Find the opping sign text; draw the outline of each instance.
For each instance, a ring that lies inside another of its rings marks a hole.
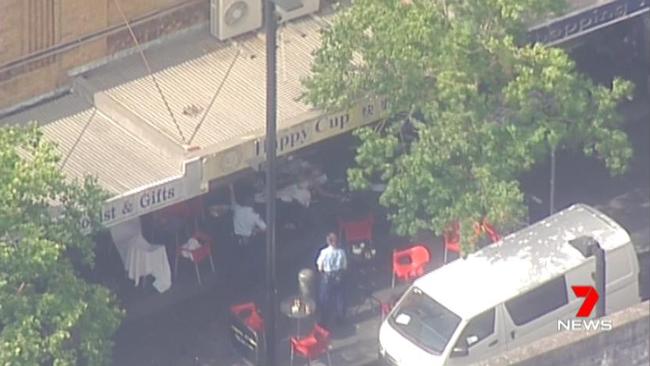
[[[617,0],[601,6],[570,16],[558,20],[546,25],[534,27],[529,31],[529,41],[532,43],[538,43],[553,44],[563,40],[568,40],[591,30],[595,30],[605,25],[632,15],[639,14],[650,10],[650,1],[646,0]]]

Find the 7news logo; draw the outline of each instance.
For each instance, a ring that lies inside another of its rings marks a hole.
[[[584,319],[590,317],[594,311],[600,297],[597,290],[592,286],[572,286],[572,290],[577,297],[585,298],[576,315],[576,319],[562,320],[558,320],[558,331],[565,330],[577,331],[592,330],[610,331],[613,327],[612,321],[608,319]]]

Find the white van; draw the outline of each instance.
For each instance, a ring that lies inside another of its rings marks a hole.
[[[398,302],[381,326],[379,333],[380,357],[385,364],[400,366],[445,366],[467,365],[559,331],[557,321],[573,319],[585,299],[574,296],[571,286],[595,286],[596,257],[577,246],[573,239],[587,236],[597,240],[605,251],[606,269],[606,313],[611,313],[640,302],[638,258],[627,232],[611,219],[589,206],[577,204],[513,234],[475,253],[446,265],[416,280]]]

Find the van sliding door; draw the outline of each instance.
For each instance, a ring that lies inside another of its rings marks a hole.
[[[506,335],[508,349],[513,349],[558,331],[557,319],[566,319],[575,317],[575,310],[570,306],[566,306],[569,300],[567,284],[564,276],[560,276],[547,282],[540,286],[505,302],[507,330]]]

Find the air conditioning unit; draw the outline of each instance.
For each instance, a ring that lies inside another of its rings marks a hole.
[[[303,6],[297,9],[290,11],[283,11],[280,6],[276,6],[276,13],[278,13],[279,18],[278,23],[281,23],[317,12],[320,8],[320,0],[300,0]]]
[[[262,25],[262,0],[211,0],[210,25],[211,34],[220,40],[224,40],[259,29]]]

